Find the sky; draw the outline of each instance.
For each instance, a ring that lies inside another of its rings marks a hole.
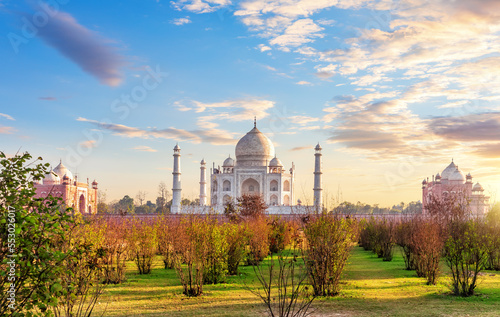
[[[384,206],[421,200],[421,180],[442,171],[453,159],[462,171],[472,174],[474,182],[479,181],[495,202],[500,188],[500,2],[493,0],[468,1],[382,0],[186,0],[74,1],[66,0],[34,1],[0,0],[0,150],[9,155],[26,151],[56,166],[61,159],[80,180],[96,179],[108,202],[145,191],[147,200],[155,201],[160,181],[172,187],[173,148],[177,142],[181,148],[183,197],[194,199],[199,195],[199,162],[204,158],[210,167],[220,165],[228,155],[234,156],[234,146],[253,126],[253,118],[257,117],[257,127],[273,141],[277,155],[288,169],[294,161],[296,168],[296,198],[312,203],[314,146],[319,142],[323,148],[323,183],[325,204],[331,206],[340,201],[362,202]]]

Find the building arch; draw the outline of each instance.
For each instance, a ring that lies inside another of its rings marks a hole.
[[[212,207],[213,206],[217,205],[217,195],[213,195],[211,198]]]
[[[84,194],[81,194],[79,200],[79,212],[83,214],[87,213],[86,212],[86,200]]]
[[[283,185],[283,190],[286,191],[290,191],[290,182],[287,180],[286,179]]]
[[[260,184],[256,180],[252,178],[248,178],[243,182],[241,187],[242,193],[242,194],[259,195],[260,195]]]
[[[278,182],[276,180],[272,180],[270,183],[270,191],[278,191]]]
[[[231,191],[231,182],[228,180],[224,180],[223,185],[223,191]]]
[[[212,190],[213,192],[217,192],[218,188],[218,184],[216,180],[215,179],[212,183]]]
[[[270,204],[273,205],[277,205],[278,203],[278,199],[277,195],[271,195],[270,200]]]
[[[284,198],[284,205],[289,206],[290,204],[290,199],[288,195],[285,195]]]

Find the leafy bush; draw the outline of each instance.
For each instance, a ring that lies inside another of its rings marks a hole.
[[[206,256],[205,254],[204,275],[204,283],[211,284],[216,284],[225,281],[226,276],[228,273],[228,257],[229,245],[225,235],[225,231],[223,227],[219,225],[215,219],[210,218],[208,216],[201,222],[204,226],[203,232],[205,248]]]
[[[158,254],[162,255],[165,269],[173,269],[174,267],[175,257],[172,236],[173,234],[170,229],[174,226],[173,220],[166,218],[158,220],[157,227]]]
[[[249,243],[247,256],[246,261],[246,265],[258,265],[264,258],[268,256],[269,252],[269,232],[270,230],[265,217],[256,217],[248,220],[247,225],[249,236],[248,243]]]
[[[247,227],[245,223],[241,224],[235,224],[229,223],[224,225],[225,235],[228,246],[227,253],[227,259],[228,275],[234,275],[238,274],[238,268],[241,262],[245,259],[247,251],[246,248],[248,241],[248,232]]]
[[[306,226],[304,231],[307,239],[308,246],[304,253],[304,257],[310,280],[314,290],[314,294],[318,296],[333,296],[338,294],[339,290],[339,284],[342,272],[347,262],[353,242],[356,238],[352,223],[349,219],[336,218],[329,215],[322,215],[309,222]]]
[[[39,316],[47,316],[52,314],[50,307],[57,306],[61,291],[62,277],[65,269],[62,263],[72,254],[61,249],[62,243],[75,226],[74,220],[71,216],[71,210],[64,208],[62,200],[50,195],[45,198],[35,198],[36,192],[34,182],[43,179],[48,170],[49,164],[36,163],[42,158],[33,161],[31,155],[26,153],[8,158],[0,151],[0,289],[0,316],[10,315],[15,312],[17,316],[32,316],[35,312]],[[12,300],[11,294],[15,294],[15,304]]]
[[[293,233],[293,228],[288,222],[276,217],[272,217],[270,223],[270,229],[269,244],[270,252],[275,254],[285,249],[285,248],[291,241]]]

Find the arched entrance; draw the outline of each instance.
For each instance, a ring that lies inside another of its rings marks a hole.
[[[81,194],[80,198],[79,199],[79,212],[83,214],[87,213],[86,212],[86,200],[84,194]]]
[[[249,178],[243,182],[241,188],[242,194],[256,195],[260,195],[260,186],[258,182],[254,179],[253,178]]]

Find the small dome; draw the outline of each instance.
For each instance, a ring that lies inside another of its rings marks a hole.
[[[224,167],[234,167],[235,164],[234,159],[233,160],[230,156],[224,161],[223,166]]]
[[[469,172],[466,177],[468,179],[472,179],[472,175],[469,173],[471,172]]]
[[[318,143],[315,148],[315,150],[322,150],[322,149],[319,143]]]
[[[61,179],[65,176],[66,176],[70,179],[73,179],[73,176],[71,172],[63,165],[61,161],[60,161],[59,165],[53,170],[59,177]]]
[[[427,184],[427,182],[425,178],[422,182],[422,184]]]
[[[476,191],[484,191],[483,187],[478,183],[476,183],[473,187],[473,189],[471,190]]]
[[[60,183],[60,177],[51,169],[45,176],[43,180],[43,184],[51,185]]]
[[[205,165],[206,163],[206,162],[203,158],[201,162],[200,163],[200,164]]]
[[[463,172],[458,169],[458,166],[455,171],[450,175],[448,179],[451,181],[459,181],[464,182],[465,180],[465,176]]]
[[[283,167],[283,165],[280,160],[276,157],[275,157],[270,161],[269,166],[270,167]]]
[[[97,185],[98,184],[95,179],[92,183],[92,185]]]
[[[178,144],[176,144],[176,147],[175,145],[174,150],[180,150],[180,148]]]
[[[435,177],[437,179],[441,179],[441,177],[439,173],[437,173]]]
[[[443,172],[441,174],[442,179],[449,179],[450,176],[454,173],[457,168],[453,161],[443,170]]]

